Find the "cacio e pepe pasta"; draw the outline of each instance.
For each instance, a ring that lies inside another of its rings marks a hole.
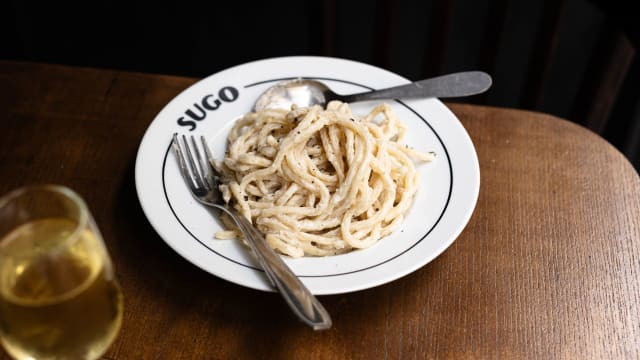
[[[224,159],[213,164],[222,175],[220,188],[225,201],[233,205],[263,233],[269,245],[281,253],[292,257],[333,255],[368,247],[388,235],[399,226],[410,207],[418,187],[418,176],[413,161],[431,162],[436,154],[416,151],[402,142],[406,129],[388,104],[380,104],[363,117],[353,114],[348,104],[335,101],[328,104],[326,110],[318,106],[306,108],[294,108],[290,111],[273,109],[249,113],[237,121],[228,136],[228,146]],[[230,229],[216,233],[218,239],[238,238],[240,233],[232,229],[231,222],[226,221]]]

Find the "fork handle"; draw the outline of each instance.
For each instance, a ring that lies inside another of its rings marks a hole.
[[[233,208],[229,207],[221,207],[233,220],[246,237],[247,241],[255,256],[271,282],[280,293],[293,311],[302,321],[309,325],[315,330],[321,330],[330,328],[332,324],[330,316],[324,307],[292,271],[275,251],[269,246],[261,233],[241,214]]]

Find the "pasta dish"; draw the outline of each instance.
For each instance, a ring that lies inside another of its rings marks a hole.
[[[396,116],[388,104],[380,104],[364,116],[354,115],[347,104],[335,101],[328,104],[326,110],[318,106],[306,108],[293,108],[289,111],[273,109],[249,113],[237,121],[230,132],[225,157],[214,164],[222,176],[220,189],[226,202],[233,205],[263,233],[268,244],[279,252],[292,257],[333,255],[369,247],[398,228],[411,205],[420,183],[413,161],[431,162],[435,154],[419,152],[402,143],[407,128]],[[218,239],[239,238],[240,234],[235,230],[225,230],[215,234]],[[228,229],[233,228],[227,218]]]

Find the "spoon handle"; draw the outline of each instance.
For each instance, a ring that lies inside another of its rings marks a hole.
[[[492,85],[492,79],[488,74],[480,71],[470,71],[450,74],[423,80],[404,85],[362,93],[340,96],[340,100],[347,103],[369,100],[413,98],[426,98],[431,97],[444,98],[470,96],[484,92]]]

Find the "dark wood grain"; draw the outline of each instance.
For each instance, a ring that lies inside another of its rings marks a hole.
[[[613,108],[635,56],[635,50],[629,40],[613,24],[609,24],[600,36],[594,54],[589,63],[574,103],[571,115],[573,120],[600,134],[604,132]]]
[[[443,69],[445,62],[445,55],[447,51],[448,39],[451,30],[450,26],[452,21],[453,15],[454,1],[441,1],[433,2],[431,11],[427,15],[431,17],[427,27],[427,39],[426,50],[423,62],[423,78],[433,77],[442,74]]]
[[[579,125],[540,113],[449,103],[468,131],[477,149],[481,168],[481,188],[477,207],[469,224],[452,246],[434,261],[406,277],[383,286],[349,294],[320,297],[335,321],[330,331],[314,333],[292,316],[278,295],[251,290],[223,281],[196,268],[171,250],[149,226],[136,197],[133,171],[137,147],[148,125],[163,106],[196,79],[25,63],[0,62],[0,193],[30,183],[62,183],[75,189],[86,199],[105,238],[125,294],[125,313],[121,334],[103,358],[108,359],[223,359],[232,358],[317,359],[532,358],[640,358],[640,178],[625,158],[602,138]]]
[[[528,68],[526,81],[523,87],[520,106],[529,109],[535,109],[540,107],[544,98],[544,83],[549,80],[551,68],[553,64],[553,59],[558,47],[559,37],[559,30],[563,15],[565,16],[567,0],[561,0],[557,1],[551,0],[543,0],[542,17],[538,25],[536,36],[532,49],[531,59],[531,63]]]

